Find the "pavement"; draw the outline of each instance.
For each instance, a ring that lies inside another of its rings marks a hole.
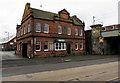
[[[31,60],[28,66],[28,63],[27,65],[17,66],[16,64],[16,62],[13,64],[16,65],[16,66],[12,67],[9,66],[8,68],[7,66],[2,68],[2,74],[3,72],[2,76],[4,77],[9,76],[19,75],[24,74],[35,73],[39,72],[52,71],[63,69],[66,69],[78,67],[89,66],[93,65],[97,65],[113,62],[118,62],[118,59],[116,58],[106,58],[108,59],[103,59],[89,60],[81,61],[71,62],[73,61],[69,62],[55,63],[48,63],[42,64],[38,62],[37,64],[32,65],[32,64]],[[8,65],[10,65],[9,62]],[[110,68],[105,68],[108,69]]]
[[[110,63],[98,64],[85,66],[72,68],[63,69],[51,71],[47,71],[34,73],[25,74],[13,76],[3,77],[3,81],[104,81],[108,79],[115,78],[113,77],[118,77],[118,62],[108,62]]]
[[[0,51],[0,57],[1,59],[0,60],[12,60],[19,59],[23,59],[23,57],[17,56],[15,55],[15,51]]]
[[[40,57],[34,58],[32,59],[24,58],[20,56],[14,54],[14,52],[0,52],[0,56],[2,53],[2,66],[3,68],[10,67],[21,66],[30,65],[45,64],[49,64],[47,63],[52,64],[58,63],[69,62],[75,62],[79,61],[94,60],[101,59],[114,58],[118,58],[118,56],[116,55],[87,55],[73,56],[58,57],[44,57],[46,58]]]
[[[88,55],[72,56],[58,57],[54,57],[38,58],[30,59],[21,57],[13,54],[15,53],[13,52],[0,52],[0,56],[2,53],[2,59],[3,57],[2,64],[3,77],[18,75],[26,74],[25,76],[28,78],[32,78],[30,73],[38,73],[38,71],[41,75],[42,72],[47,72],[48,74],[48,71],[58,71],[64,69],[79,67],[89,66],[94,65],[98,65],[102,64],[111,62],[112,63],[116,62],[117,60],[118,62],[118,56],[116,55]],[[72,80],[76,80],[76,78],[71,78]],[[104,69],[107,69],[107,65],[105,67]],[[54,73],[57,74],[57,73],[58,72]],[[86,77],[88,77],[87,74]],[[117,72],[112,72],[115,73]],[[98,67],[100,66],[96,66]],[[62,77],[61,75],[60,77]],[[84,68],[83,69],[84,71]],[[27,75],[29,76],[26,76]]]

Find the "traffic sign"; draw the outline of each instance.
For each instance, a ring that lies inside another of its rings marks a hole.
[[[104,43],[104,38],[100,37],[99,39],[99,43]]]

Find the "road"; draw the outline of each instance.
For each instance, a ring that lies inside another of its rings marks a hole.
[[[71,62],[59,63],[51,64],[47,64],[41,65],[43,64],[38,65],[24,66],[13,67],[3,68],[3,80],[10,80],[14,81],[19,80],[34,80],[36,81],[41,80],[56,81],[76,80],[76,79],[79,80],[88,81],[92,80],[97,81],[104,81],[118,76],[118,58],[109,58],[105,59],[91,60],[83,61]],[[38,76],[39,78],[36,77]],[[17,79],[14,79],[15,78]],[[19,78],[21,79],[18,79]]]
[[[115,62],[111,62],[99,64],[90,65],[78,67],[70,68],[55,70],[40,72],[33,73],[27,74],[18,75],[14,76],[3,77],[3,81],[22,81],[20,80],[25,81],[105,81],[112,78],[118,77],[118,63],[116,60]],[[59,66],[64,64],[65,66],[69,65],[68,66],[71,64],[73,65],[74,63],[74,65],[79,63],[80,65],[81,63],[79,62],[72,62],[68,63],[63,63],[59,64]],[[39,68],[40,70],[40,66],[37,66],[36,68],[34,65],[33,67],[31,66],[33,70],[34,70],[34,68],[36,69],[37,67]],[[56,67],[56,65],[54,64],[50,65],[47,67],[49,69],[50,66],[52,66]],[[97,61],[95,60],[91,62],[99,62],[97,59]],[[82,61],[82,65],[84,63],[86,63],[86,61],[83,62]],[[87,61],[89,63],[92,61]],[[30,69],[30,67],[26,67],[29,69]],[[25,71],[24,69],[23,67],[23,71]],[[103,61],[102,59],[101,61]]]

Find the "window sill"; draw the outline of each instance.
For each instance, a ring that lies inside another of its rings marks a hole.
[[[74,35],[77,36],[78,36],[78,34]]]
[[[68,34],[66,35],[70,35],[72,34]]]
[[[57,34],[61,34],[63,33],[59,33]]]
[[[50,33],[48,32],[43,32],[46,33]]]
[[[62,50],[55,49],[55,51],[65,51],[67,49],[60,49]]]
[[[37,52],[42,50],[36,50]]]
[[[43,50],[46,51],[48,51],[48,49]]]
[[[35,31],[38,32],[42,32],[40,31]]]
[[[79,49],[74,49],[77,50]]]
[[[84,49],[79,49],[82,50]]]

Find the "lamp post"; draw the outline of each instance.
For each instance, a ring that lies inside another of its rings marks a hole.
[[[7,33],[8,33],[8,41],[9,39],[9,32],[4,32]]]

